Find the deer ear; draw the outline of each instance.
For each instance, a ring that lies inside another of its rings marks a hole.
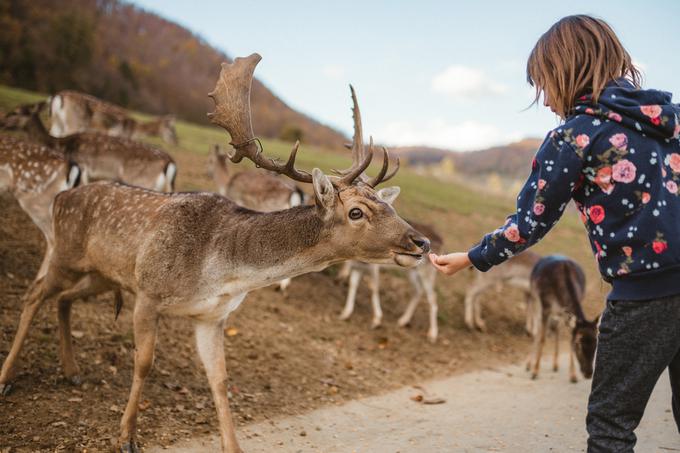
[[[335,195],[335,190],[329,178],[318,168],[314,168],[312,172],[313,185],[316,203],[317,206],[325,210],[330,210],[334,208],[336,193]]]
[[[377,196],[383,201],[391,205],[392,205],[400,193],[400,187],[398,186],[389,187],[383,188],[377,191]]]

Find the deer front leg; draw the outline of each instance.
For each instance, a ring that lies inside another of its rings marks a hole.
[[[438,307],[436,293],[434,287],[434,276],[430,281],[424,281],[424,285],[426,294],[427,301],[429,305],[430,309],[429,314],[429,323],[428,338],[430,342],[435,343],[437,339],[438,335],[438,319],[437,321]]]
[[[26,295],[22,312],[20,319],[18,328],[11,347],[0,372],[0,396],[6,396],[11,390],[11,380],[14,378],[16,370],[16,363],[29,330],[33,318],[48,296],[44,290],[45,281],[36,279],[29,288]]]
[[[482,304],[477,300],[474,306],[474,324],[477,329],[482,332],[486,332],[487,330],[485,322],[482,318]]]
[[[227,376],[224,352],[224,333],[223,322],[196,322],[195,329],[198,352],[204,366],[211,390],[217,412],[219,425],[222,451],[228,453],[242,453],[237,441],[227,394]]]
[[[154,352],[158,326],[158,315],[147,297],[138,296],[133,316],[133,324],[135,347],[133,380],[127,405],[120,424],[121,431],[117,447],[121,453],[139,453],[139,448],[136,441],[137,430],[136,425],[139,404],[145,379],[151,370],[153,364]]]
[[[570,382],[574,383],[578,382],[575,365],[574,356],[574,351],[572,346],[570,344],[569,353],[569,368]]]
[[[410,322],[420,300],[422,296],[423,292],[422,284],[415,271],[416,270],[409,270],[408,275],[410,281],[414,289],[414,293],[406,309],[398,321],[398,325],[402,327],[407,326]]]
[[[361,273],[358,269],[353,269],[350,274],[349,285],[345,307],[339,317],[340,320],[347,320],[352,314],[354,309],[357,290],[361,277]]]
[[[279,288],[281,292],[285,294],[287,289],[291,282],[291,279],[289,278],[285,278],[287,279],[284,279],[279,282]]]
[[[379,276],[379,271],[380,269],[378,265],[373,264],[370,266],[371,278],[371,290],[372,292],[371,299],[373,311],[373,317],[371,327],[374,329],[380,326],[382,321],[383,313],[381,308],[379,290],[380,285]]]

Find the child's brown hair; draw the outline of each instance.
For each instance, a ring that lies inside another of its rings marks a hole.
[[[603,88],[608,82],[623,77],[628,78],[636,87],[640,88],[641,78],[640,71],[635,67],[629,54],[625,49],[610,26],[602,20],[585,15],[574,15],[565,17],[556,23],[540,38],[531,52],[527,64],[527,82],[536,88],[536,95],[532,105],[537,103],[542,93],[547,97],[551,106],[560,117],[565,118],[572,112],[576,98],[590,93],[596,103]]]

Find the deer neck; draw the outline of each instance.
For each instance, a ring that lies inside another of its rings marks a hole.
[[[26,132],[31,136],[38,140],[42,144],[49,147],[53,148],[57,147],[61,144],[59,139],[51,136],[47,130],[39,117],[33,116],[26,126]]]
[[[284,278],[293,277],[304,273],[321,270],[329,265],[345,260],[346,250],[334,239],[333,222],[324,221],[315,206],[301,206],[285,210],[266,213],[257,213],[250,211],[235,226],[232,220],[226,219],[229,225],[224,225],[222,237],[218,238],[219,259],[222,263],[215,263],[225,270],[225,276],[229,280],[233,278],[246,282],[247,291],[271,284]]]

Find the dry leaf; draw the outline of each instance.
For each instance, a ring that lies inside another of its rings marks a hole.
[[[227,336],[232,337],[237,335],[238,333],[238,329],[236,328],[231,327],[226,330],[226,332]]]

